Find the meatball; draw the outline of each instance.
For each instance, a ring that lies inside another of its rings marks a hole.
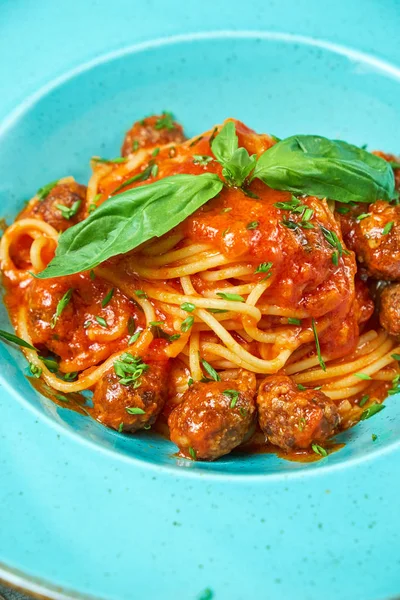
[[[135,122],[131,129],[126,133],[121,150],[121,155],[126,156],[140,148],[149,148],[175,142],[176,143],[182,143],[185,139],[182,126],[175,122],[171,114],[166,112],[159,116],[155,115],[147,117],[139,121]]]
[[[241,370],[236,380],[223,381],[199,382],[192,385],[185,393],[182,401],[171,413],[168,422],[171,440],[178,446],[182,455],[197,459],[214,460],[230,452],[243,442],[255,419],[256,410],[254,398],[256,382],[254,374]]]
[[[400,339],[400,284],[393,284],[384,288],[380,297],[380,303],[379,318],[381,326],[391,335]]]
[[[266,436],[267,441],[287,451],[298,449],[306,449],[314,442],[320,443],[325,441],[335,433],[339,424],[339,415],[335,405],[324,393],[312,389],[300,391],[297,386],[287,375],[275,375],[266,378],[260,386],[257,397],[257,402],[260,426]]]
[[[131,364],[132,355],[127,353],[119,358],[121,359],[115,362],[113,368],[106,372],[96,386],[94,391],[92,415],[97,420],[110,428],[131,433],[144,428],[149,428],[156,420],[165,402],[167,391],[166,387],[167,373],[167,361],[148,361],[144,363],[139,359],[137,364],[144,366],[139,377],[133,380],[128,373],[126,378],[119,376],[115,370],[117,362],[126,361]]]
[[[368,206],[362,207],[358,206],[353,210],[344,215],[340,215],[343,237],[347,247],[355,252],[357,259],[361,266],[365,268],[369,276],[375,279],[380,279],[392,281],[400,281],[400,206],[395,206],[383,201],[378,201]],[[362,219],[357,218],[363,212]]]
[[[64,231],[82,219],[85,211],[86,187],[75,182],[57,184],[48,194],[44,199],[37,202],[32,209],[31,214],[26,216],[39,217],[52,226],[58,231]],[[65,207],[60,209],[58,206]],[[70,208],[70,214],[67,213]]]

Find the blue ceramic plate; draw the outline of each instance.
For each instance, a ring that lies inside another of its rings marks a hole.
[[[323,461],[311,464],[291,463],[270,455],[234,455],[213,463],[194,463],[176,458],[173,444],[148,434],[131,437],[117,434],[74,412],[59,407],[35,392],[25,377],[26,364],[20,353],[1,345],[0,511],[0,577],[32,589],[46,589],[49,597],[74,597],[78,594],[104,599],[245,600],[256,595],[263,598],[355,598],[382,600],[400,593],[400,523],[395,509],[399,492],[400,402],[392,396],[384,412],[339,437],[346,447]],[[0,191],[2,212],[10,222],[24,199],[45,182],[70,174],[83,183],[89,176],[88,161],[93,154],[116,155],[124,131],[141,115],[171,109],[191,136],[232,115],[254,128],[283,136],[295,133],[317,133],[394,152],[400,149],[400,50],[394,42],[397,1],[365,7],[361,1],[324,10],[318,2],[290,2],[280,5],[221,1],[218,6],[219,19],[211,6],[199,14],[197,3],[156,1],[136,6],[117,0],[111,9],[103,0],[83,7],[77,2],[35,3],[33,29],[28,7],[6,2],[2,55],[16,62],[0,67],[5,92],[0,99]],[[10,327],[4,307],[0,307],[0,328]]]

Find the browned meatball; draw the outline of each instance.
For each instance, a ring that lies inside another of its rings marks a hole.
[[[335,433],[339,423],[339,416],[335,405],[324,393],[312,389],[300,391],[295,383],[286,375],[275,375],[266,378],[260,386],[257,397],[257,401],[259,416],[259,423],[269,442],[287,451],[298,449],[306,449],[314,442],[318,443],[323,442]]]
[[[373,278],[394,281],[400,280],[400,206],[391,205],[383,201],[378,201],[370,205],[358,206],[346,214],[340,216],[343,238],[347,247],[355,252],[357,259],[361,266],[365,268],[369,276]],[[361,215],[361,219],[356,218]]]
[[[96,386],[93,399],[94,406],[92,414],[98,421],[111,428],[118,430],[132,433],[142,428],[151,426],[156,420],[166,400],[167,361],[146,361],[147,366],[138,379],[129,382],[129,373],[126,378],[122,378],[114,371],[115,367],[106,373]],[[123,354],[120,360],[126,359]],[[141,385],[136,388],[137,382]]]
[[[75,182],[57,184],[44,199],[37,202],[32,209],[30,217],[39,217],[51,225],[58,231],[64,231],[82,219],[85,211],[86,187]],[[58,206],[65,207],[60,209]]]
[[[379,318],[381,326],[391,335],[400,338],[400,284],[394,284],[386,287],[383,290],[380,297],[380,303]]]
[[[135,122],[131,129],[126,133],[121,150],[121,155],[126,156],[140,148],[149,148],[171,143],[182,143],[185,139],[182,126],[174,121],[170,113],[166,112],[159,116],[157,115],[147,117],[139,121]]]
[[[189,458],[208,460],[213,460],[232,451],[237,446],[242,443],[254,421],[256,410],[254,398],[256,382],[254,374],[242,370],[236,380],[202,383],[195,383],[185,392],[182,402],[172,412],[168,421],[171,440],[179,447],[180,453]]]

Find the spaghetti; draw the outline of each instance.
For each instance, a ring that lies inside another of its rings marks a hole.
[[[316,446],[326,456],[322,444],[330,435],[357,422],[372,407],[380,406],[388,388],[397,384],[399,346],[373,316],[374,308],[353,253],[346,249],[336,203],[310,195],[297,196],[273,189],[258,179],[245,179],[237,186],[213,146],[217,129],[183,142],[181,127],[173,123],[166,132],[158,125],[163,117],[150,117],[134,125],[128,136],[134,146],[123,145],[126,156],[116,160],[93,159],[93,174],[83,196],[72,178],[64,178],[31,200],[13,224],[7,228],[0,242],[1,269],[7,294],[5,299],[17,336],[36,349],[22,348],[34,372],[52,389],[64,393],[94,391],[93,417],[120,431],[132,432],[169,419],[172,437],[187,458],[214,459],[248,440],[256,419],[256,408],[269,416],[263,430],[267,440],[289,452]],[[71,231],[119,195],[182,173],[199,176],[209,173],[227,181],[219,193],[163,235],[146,240],[130,251],[110,257],[90,269],[48,279],[38,278],[52,259],[60,239],[60,231]],[[258,158],[276,143],[270,136],[256,134],[239,122],[234,122],[239,148]],[[266,381],[278,375],[285,378],[270,398]],[[280,419],[288,431],[283,442],[274,432]],[[319,413],[312,424],[309,415],[318,408]],[[315,406],[309,410],[313,393]]]

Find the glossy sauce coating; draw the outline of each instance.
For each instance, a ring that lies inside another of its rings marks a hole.
[[[257,395],[257,400],[259,423],[269,442],[287,451],[309,448],[313,443],[323,443],[338,431],[340,420],[336,405],[323,392],[316,390],[299,390],[295,383],[287,376],[274,375],[265,379],[261,385]]]

